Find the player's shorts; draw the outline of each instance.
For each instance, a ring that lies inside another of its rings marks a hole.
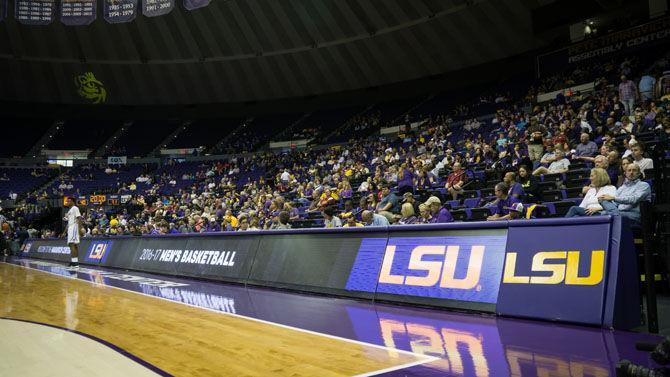
[[[67,237],[67,243],[70,244],[79,244],[80,242],[80,237],[79,230],[78,226],[68,226]]]

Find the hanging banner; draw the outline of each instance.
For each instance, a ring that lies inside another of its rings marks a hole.
[[[4,20],[6,18],[7,14],[7,0],[0,0],[0,22]]]
[[[211,0],[184,0],[184,4],[183,2],[184,7],[188,10],[193,10],[204,7],[208,6],[210,4]]]
[[[97,0],[62,0],[61,9],[61,22],[66,25],[71,26],[83,26],[91,24],[92,22],[96,20],[97,12]]]
[[[144,16],[148,17],[152,17],[161,16],[169,13],[173,10],[174,6],[174,0],[142,0],[143,9],[142,10]]]
[[[103,0],[103,16],[106,21],[113,24],[118,23],[125,23],[133,21],[135,19],[137,11],[137,0]]]
[[[15,18],[20,23],[28,25],[46,25],[51,24],[54,18],[55,8],[55,0],[15,0]]]

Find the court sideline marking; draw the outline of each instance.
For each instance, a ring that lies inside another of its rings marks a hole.
[[[102,284],[88,280],[80,279],[76,276],[64,276],[60,274],[35,268],[25,266],[2,261],[0,263],[29,270],[36,271],[63,278],[64,279],[71,279],[91,284],[97,286],[107,287],[169,302],[179,304],[220,314],[248,320],[304,333],[355,344],[413,356],[424,359],[379,370],[356,375],[355,377],[366,377],[408,368],[440,360],[440,358],[399,349],[360,341],[305,329],[291,326],[234,313],[223,312],[212,309],[148,294],[106,284]],[[59,266],[67,270],[67,267],[53,262],[53,266]],[[74,270],[68,270],[68,271],[77,272]]]

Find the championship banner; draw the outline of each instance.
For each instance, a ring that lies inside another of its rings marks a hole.
[[[137,11],[137,0],[103,0],[103,16],[106,21],[113,24],[118,23],[125,23],[133,21],[135,19]]]
[[[173,10],[174,6],[174,0],[142,0],[142,4],[143,8],[142,11],[144,16],[148,17],[152,17],[161,16],[169,13]]]
[[[61,9],[61,22],[66,25],[71,26],[83,26],[88,25],[95,21],[97,16],[97,0],[62,0]]]
[[[0,0],[0,22],[4,20],[6,18],[7,14],[7,0]]]
[[[28,25],[46,25],[51,24],[54,18],[55,8],[55,0],[15,0],[15,18],[20,23]]]
[[[184,7],[188,10],[193,10],[204,7],[208,6],[210,4],[211,0],[184,0],[184,4],[183,2]]]

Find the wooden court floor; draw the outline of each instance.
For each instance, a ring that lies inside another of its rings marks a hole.
[[[294,329],[241,317],[202,309],[71,278],[57,276],[45,272],[0,262],[0,317],[30,321],[70,329],[99,338],[116,346],[168,374],[181,376],[319,376],[371,375],[378,371],[396,369],[400,366],[425,363],[431,360],[425,356]]]

